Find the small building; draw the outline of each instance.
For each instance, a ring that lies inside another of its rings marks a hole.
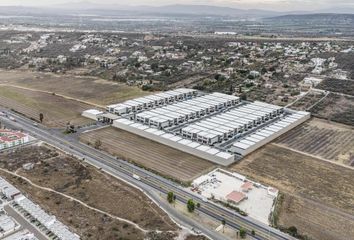
[[[302,90],[306,90],[310,88],[315,87],[323,81],[324,80],[319,78],[313,77],[306,77],[300,84]]]
[[[0,177],[0,191],[6,198],[10,199],[14,199],[16,196],[21,195],[21,192],[16,188],[9,183],[4,179]]]
[[[243,193],[238,191],[233,191],[227,195],[226,198],[227,201],[233,204],[238,204],[243,200],[247,198],[246,194]]]
[[[33,169],[34,167],[34,163],[27,163],[22,165],[23,169],[28,171]]]
[[[95,109],[88,109],[90,110],[86,110],[82,112],[82,116],[96,121],[100,121],[102,118],[103,112]]]
[[[6,215],[0,215],[0,228],[2,232],[7,232],[15,229],[16,225],[16,224],[11,217],[10,217]]]

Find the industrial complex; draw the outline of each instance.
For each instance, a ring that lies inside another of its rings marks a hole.
[[[257,101],[253,102],[241,101],[239,97],[216,92],[209,94],[202,93],[196,90],[181,88],[131,100],[121,103],[107,106],[107,114],[93,109],[85,111],[82,115],[96,120],[110,122],[113,126],[161,143],[216,163],[226,166],[257,149],[310,118],[310,112],[296,111],[278,106]]]

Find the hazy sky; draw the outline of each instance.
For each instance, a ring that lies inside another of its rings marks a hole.
[[[131,5],[157,5],[180,4],[206,4],[213,5],[234,7],[239,8],[260,8],[274,10],[284,10],[288,11],[297,10],[316,10],[327,9],[332,7],[347,8],[345,7],[354,8],[354,0],[89,0],[89,2],[96,3],[106,4]],[[34,5],[32,6],[44,5],[59,4],[63,3],[80,2],[80,0],[0,0],[0,5]]]

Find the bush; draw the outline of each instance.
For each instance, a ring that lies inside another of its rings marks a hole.
[[[195,209],[195,204],[193,200],[191,199],[189,199],[187,203],[187,208],[189,212],[193,212]]]

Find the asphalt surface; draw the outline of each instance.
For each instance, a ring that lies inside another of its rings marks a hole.
[[[16,122],[3,117],[1,119],[8,125],[18,129],[22,129],[38,139],[46,142],[50,144],[99,168],[138,187],[153,199],[161,207],[166,211],[179,223],[190,228],[197,229],[212,239],[218,240],[227,239],[226,237],[179,213],[171,206],[166,204],[158,195],[163,193],[164,197],[170,190],[177,196],[177,200],[185,204],[189,199],[193,199],[195,203],[200,203],[201,207],[195,210],[214,220],[220,221],[225,220],[228,226],[236,230],[242,228],[246,229],[250,237],[256,239],[295,239],[290,236],[249,217],[245,217],[235,212],[218,205],[210,201],[206,202],[198,195],[192,193],[176,183],[124,161],[116,158],[106,153],[80,143],[75,137],[75,135],[64,135],[58,130],[46,128],[40,125],[35,126],[34,122],[24,117],[5,110],[3,112],[15,118]],[[133,174],[140,176],[140,180],[133,178]],[[251,236],[252,229],[256,232],[256,236]]]

